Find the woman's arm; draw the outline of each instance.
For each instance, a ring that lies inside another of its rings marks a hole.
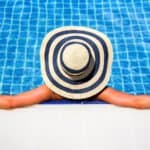
[[[108,87],[104,89],[104,91],[99,94],[94,98],[99,99],[100,99],[106,102],[119,106],[135,108],[140,109],[145,109],[150,108],[150,95],[133,95],[118,91],[112,88]]]
[[[23,107],[28,106],[52,99],[56,99],[58,100],[62,99],[62,97],[52,92],[46,85],[43,85],[39,87],[28,92],[23,93],[15,96],[0,96],[0,108],[3,109],[10,109],[19,107]],[[127,94],[113,89],[109,87],[107,88],[106,88],[97,96],[94,98],[116,105],[125,107],[140,108],[138,109],[150,108],[150,96],[143,95],[137,96]]]
[[[10,109],[20,107],[31,106],[29,105],[37,104],[41,102],[46,101],[52,99],[59,99],[63,98],[58,95],[52,92],[47,86],[43,85],[39,87],[32,90],[18,95],[12,96],[1,95],[0,98],[0,108],[3,109]]]

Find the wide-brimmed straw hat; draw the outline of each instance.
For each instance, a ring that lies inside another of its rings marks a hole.
[[[54,92],[65,98],[74,99],[78,100],[83,99],[89,98],[97,94],[105,88],[109,80],[111,70],[112,60],[113,55],[111,43],[107,36],[100,32],[86,27],[70,26],[62,27],[54,30],[48,33],[45,37],[42,43],[40,55],[41,63],[41,69],[42,75],[46,85]]]

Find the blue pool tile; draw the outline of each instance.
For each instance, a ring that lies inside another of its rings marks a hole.
[[[17,0],[11,1],[0,0],[0,5],[0,70],[0,80],[1,84],[0,93],[14,94],[28,90],[37,86],[43,83],[40,71],[40,62],[39,55],[41,44],[45,34],[57,27],[73,25],[81,26],[85,26],[96,29],[107,34],[113,44],[114,56],[111,79],[108,84],[113,87],[120,90],[135,94],[144,93],[142,94],[150,93],[149,84],[150,86],[150,68],[149,70],[150,62],[150,37],[149,39],[150,31],[150,2],[141,0],[135,1],[130,0],[126,1],[111,1],[107,0],[103,1],[95,0],[84,0],[80,1],[72,0],[63,0],[45,1],[41,0],[21,1]],[[75,102],[64,100],[61,102],[54,101],[50,103],[86,103],[86,101],[82,102]],[[97,101],[92,101],[87,101],[88,104],[95,103],[100,103]]]

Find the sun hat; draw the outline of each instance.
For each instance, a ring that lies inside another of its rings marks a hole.
[[[89,98],[97,94],[105,88],[109,80],[110,76],[113,55],[111,43],[107,36],[100,32],[96,30],[85,27],[73,26],[68,26],[64,27],[60,27],[48,33],[45,37],[42,43],[40,52],[41,68],[42,75],[45,83],[52,91],[58,94],[63,97],[77,100]]]

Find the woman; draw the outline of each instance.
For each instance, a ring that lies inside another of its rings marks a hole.
[[[118,91],[107,86],[110,74],[112,62],[113,55],[112,48],[111,44],[108,38],[103,34],[95,30],[83,27],[62,27],[51,32],[47,34],[43,41],[41,49],[41,69],[44,81],[46,85],[43,85],[37,88],[27,92],[18,95],[12,96],[8,96],[4,95],[0,96],[0,109],[9,109],[28,106],[52,99],[61,100],[62,98],[66,98],[79,100],[83,99],[92,98],[100,100],[116,105],[125,107],[129,107],[143,109],[150,108],[150,95],[138,95],[140,96],[131,95]]]

